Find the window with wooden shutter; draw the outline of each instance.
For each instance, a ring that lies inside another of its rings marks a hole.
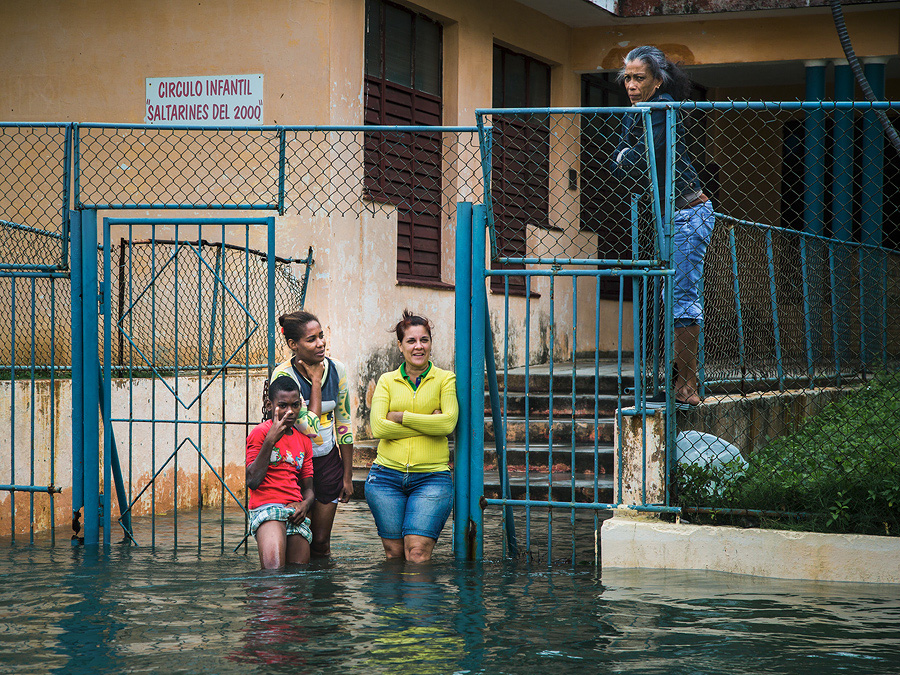
[[[441,281],[441,251],[442,141],[439,133],[379,131],[365,134],[364,159],[364,187],[367,198],[397,206],[398,216],[397,274],[399,280],[422,281]],[[372,125],[440,126],[441,122],[441,25],[431,19],[400,6],[378,0],[366,0],[365,123]]]
[[[499,255],[506,257],[525,257],[527,226],[547,227],[549,223],[549,116],[526,114],[496,116],[493,122],[492,173],[491,191],[496,239]],[[495,45],[493,69],[493,108],[549,107],[550,102],[550,67],[532,58]],[[511,294],[523,294],[525,287],[523,277],[509,277],[509,288]],[[504,293],[505,283],[503,277],[491,277],[491,290]],[[493,269],[524,269],[523,264],[495,265]]]

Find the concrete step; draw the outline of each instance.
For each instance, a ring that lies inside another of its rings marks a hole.
[[[592,418],[596,415],[604,417],[614,416],[619,404],[618,396],[613,393],[601,393],[596,396],[592,393],[576,393],[573,398],[571,393],[556,393],[551,396],[548,392],[531,392],[509,391],[500,393],[500,405],[505,408],[507,416],[524,417],[527,409],[529,416],[548,416],[552,401],[554,416],[572,415],[574,410],[575,416]],[[485,417],[491,417],[491,408],[489,394],[485,395]],[[633,406],[633,397],[622,397],[622,407]]]
[[[547,500],[549,494],[551,501],[572,501],[586,503],[611,503],[613,495],[613,481],[611,475],[601,475],[596,478],[592,475],[581,473],[572,474],[568,472],[557,472],[549,473],[533,471],[525,472],[509,471],[509,498],[521,499]],[[485,471],[485,498],[500,498],[500,484],[497,470]]]
[[[550,463],[549,447],[546,442],[535,441],[526,449],[525,443],[508,443],[506,447],[508,466],[524,468],[527,460],[529,466],[535,468],[546,468]],[[575,471],[594,472],[594,444],[576,444],[574,451]],[[364,441],[355,447],[354,466],[361,469],[367,469],[375,459],[376,453],[375,441]],[[570,471],[574,452],[571,443],[558,443],[554,442],[552,464],[556,467],[564,467]],[[597,470],[602,473],[612,473],[614,448],[612,444],[599,444],[597,450]],[[491,442],[484,445],[484,462],[486,466],[496,466],[497,461],[495,444]],[[450,442],[451,457],[453,457],[454,445]]]
[[[528,472],[522,471],[508,471],[510,486],[510,497],[516,499],[526,499],[546,500],[551,493],[554,501],[598,502],[607,503],[612,502],[613,486],[612,474],[599,474],[596,479],[597,497],[594,496],[595,484],[595,475],[575,472],[573,493],[573,474],[568,471],[557,471],[551,472],[533,470]],[[495,469],[486,469],[484,474],[485,496],[489,498],[500,498],[500,490],[499,472]],[[355,467],[353,475],[354,491],[353,500],[365,501],[364,485],[369,471],[368,467]]]
[[[574,386],[576,393],[592,394],[596,391],[613,395],[620,387],[617,362],[613,360],[601,360],[597,367],[592,359],[573,363],[540,364],[530,366],[498,371],[498,385],[501,390],[524,392],[527,382],[529,392],[548,392],[552,389],[554,393],[571,394],[574,378]],[[621,387],[625,388],[633,386],[633,362],[623,362],[622,367]]]
[[[573,418],[569,416],[560,418],[554,417],[552,426],[554,447],[558,445],[564,448],[571,449],[572,436],[574,431],[576,445],[593,446],[595,439],[599,445],[610,445],[614,443],[614,417],[603,417],[597,420]],[[546,445],[549,439],[551,426],[547,418],[529,418],[526,423],[525,417],[508,417],[506,421],[506,441],[508,445],[524,445],[527,436],[530,445]],[[354,465],[367,466],[374,460],[377,452],[377,439],[367,439],[357,441],[354,447]],[[488,418],[485,422],[484,440],[486,448],[493,448],[495,439],[492,419]],[[450,442],[451,454],[454,446],[452,438]]]
[[[576,472],[594,473],[595,469],[595,450],[593,445],[575,445],[574,452],[571,445],[553,443],[552,466],[558,469],[571,470],[573,461]],[[506,446],[507,465],[512,470],[524,470],[526,462],[531,469],[545,469],[552,464],[548,444],[533,444],[526,449],[526,445],[513,443]],[[596,453],[596,470],[602,474],[612,474],[614,449],[611,444],[599,444]],[[485,464],[496,466],[496,453],[494,445],[485,446]]]
[[[506,421],[506,443],[525,443],[527,434],[529,443],[547,443],[552,428],[554,443],[571,444],[573,434],[576,444],[593,444],[596,437],[596,442],[602,444],[612,444],[614,440],[614,417],[606,417],[595,420],[591,419],[573,419],[570,415],[567,419],[554,417],[552,425],[547,418],[527,420],[523,417],[509,417]],[[495,439],[492,419],[485,421],[485,443],[491,442]]]

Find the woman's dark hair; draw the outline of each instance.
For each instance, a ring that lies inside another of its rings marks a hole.
[[[318,318],[310,312],[301,310],[280,316],[278,320],[282,330],[285,339],[298,340],[302,338],[304,329],[309,323],[314,321],[321,324]]]
[[[690,79],[684,71],[668,59],[662,51],[654,46],[647,45],[633,48],[624,59],[624,65],[632,61],[639,60],[645,64],[653,77],[662,80],[659,90],[660,94],[669,94],[674,100],[686,100],[690,94],[692,87]],[[621,83],[625,75],[624,66],[617,75],[617,81]]]
[[[426,318],[412,313],[408,310],[404,309],[401,319],[394,328],[398,341],[402,342],[406,330],[413,326],[423,326],[430,338],[431,334],[432,323]]]

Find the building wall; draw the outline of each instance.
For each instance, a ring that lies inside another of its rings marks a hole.
[[[102,0],[68,4],[11,1],[0,6],[0,61],[7,65],[0,74],[0,101],[8,103],[0,117],[9,121],[79,121],[121,123],[143,123],[145,77],[264,74],[264,124],[361,124],[363,120],[363,0],[302,1],[278,0],[261,5],[244,0],[194,4],[160,0],[135,5]],[[319,314],[328,336],[331,354],[348,364],[359,432],[366,433],[368,401],[378,375],[398,362],[395,340],[388,331],[405,307],[425,314],[435,322],[435,361],[443,367],[453,367],[454,290],[401,285],[396,282],[397,224],[392,209],[346,215],[319,209],[312,215],[300,208],[300,214],[277,218],[277,254],[302,258],[311,244],[316,256],[306,306]],[[569,65],[570,29],[510,0],[492,2],[433,0],[414,6],[444,24],[444,124],[474,125],[476,108],[490,106],[494,41],[552,64],[552,104],[578,105],[580,76]],[[511,366],[549,358],[550,283],[542,278],[534,283],[538,296],[531,302],[531,354],[524,354],[525,299],[510,299]],[[451,286],[455,280],[455,217],[446,217],[442,232],[442,281]],[[458,184],[465,188],[447,198],[481,201],[478,162],[460,162]],[[572,300],[562,297],[551,310],[556,323],[571,325]],[[572,344],[565,329],[554,342],[557,357],[569,355]],[[496,325],[504,325],[498,298],[491,298],[491,318]],[[254,241],[252,247],[264,248],[264,242]]]
[[[74,3],[10,0],[0,6],[0,119],[11,121],[73,121],[141,123],[144,115],[144,89],[146,77],[264,73],[265,124],[362,124],[364,0],[273,0],[263,4],[242,0],[194,3],[154,0],[138,4],[96,0]],[[617,68],[631,46],[654,42],[688,66],[842,57],[829,14],[801,12],[779,17],[730,16],[623,22],[603,27],[572,29],[512,0],[423,0],[411,6],[443,22],[444,124],[474,125],[476,109],[491,106],[493,44],[501,44],[551,64],[553,106],[578,106],[581,74]],[[454,291],[396,283],[397,217],[388,209],[374,213],[342,214],[322,210],[277,218],[277,254],[302,258],[311,244],[316,257],[306,307],[319,314],[329,339],[330,353],[348,364],[359,432],[366,434],[367,407],[376,376],[399,361],[389,329],[405,306],[428,316],[435,322],[435,361],[443,367],[453,366]],[[570,356],[572,349],[616,350],[618,321],[615,303],[596,301],[589,284],[579,283],[578,295],[537,278],[530,306],[523,297],[510,298],[508,322],[501,297],[489,298],[496,350],[511,353],[510,366]],[[860,57],[898,54],[900,10],[856,6],[846,12],[848,26]],[[547,255],[591,247],[590,237],[577,230],[577,193],[554,187],[553,198],[569,210],[554,222],[560,229],[542,250]],[[455,218],[448,215],[442,223],[442,282],[455,283]],[[481,200],[477,162],[460,163],[458,185],[466,187],[447,199]],[[566,140],[554,142],[552,175],[561,182],[567,168],[580,168]],[[530,312],[530,353],[525,353],[526,311]],[[573,345],[572,314],[578,312],[578,345]],[[595,312],[601,311],[601,334],[593,340]],[[549,353],[550,324],[556,324],[553,355]],[[508,346],[499,341],[500,329],[508,333]],[[772,195],[759,195],[764,203],[772,203]],[[532,241],[547,234],[531,231]]]

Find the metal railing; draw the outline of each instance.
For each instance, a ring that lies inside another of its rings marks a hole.
[[[478,236],[457,242],[475,265],[466,308],[474,304],[468,352],[478,368],[478,345],[497,361],[489,425],[471,424],[470,448],[480,447],[479,432],[495,439],[496,487],[480,456],[472,452],[456,487],[476,530],[457,522],[458,541],[484,537],[480,495],[509,522],[525,520],[525,549],[533,552],[529,519],[546,521],[548,559],[559,536],[565,537],[568,558],[588,555],[575,542],[596,537],[599,511],[621,504],[632,479],[634,505],[649,510],[836,513],[831,526],[847,527],[843,496],[804,506],[737,502],[735,482],[722,498],[719,466],[733,462],[750,464],[793,441],[809,451],[815,425],[844,400],[882,401],[897,363],[896,261],[898,206],[897,158],[886,148],[871,111],[881,109],[896,117],[898,104],[817,103],[683,103],[632,108],[481,110],[476,127],[285,126],[236,129],[85,124],[0,126],[0,277],[10,280],[6,294],[10,331],[3,342],[12,380],[31,390],[69,365],[64,318],[73,294],[69,279],[69,214],[136,208],[269,212],[314,218],[332,215],[394,214],[410,234],[405,245],[411,259],[422,252],[413,230],[434,217],[455,219],[457,201],[482,202],[491,251],[489,270],[478,267]],[[714,209],[715,223],[701,272],[705,319],[699,349],[703,405],[676,412],[671,394],[677,381],[674,318],[676,222],[683,210],[681,177],[687,161]],[[243,273],[275,261],[244,243],[239,254],[225,237],[129,233],[111,242],[110,310],[120,331],[110,345],[111,367],[132,373],[144,369],[131,328],[144,291],[142,252],[150,240],[175,267],[178,255],[208,263],[208,279],[224,277],[231,252],[244,258]],[[235,351],[221,333],[198,324],[197,358],[215,370]],[[222,283],[204,284],[202,269],[191,289],[219,318],[224,317]],[[667,391],[665,436],[654,450],[648,427],[656,412],[648,398]],[[860,482],[865,461],[842,461],[828,471],[844,485]],[[9,485],[38,490],[59,486],[54,477],[19,482],[24,464],[14,461]],[[627,419],[637,419],[633,476],[624,472]],[[470,421],[480,420],[484,393],[472,370]],[[298,274],[274,278],[289,299],[297,293]],[[894,463],[888,436],[874,453],[888,467]],[[264,363],[262,344],[243,365]],[[481,299],[480,280],[489,282],[491,298]],[[552,512],[563,508],[569,518],[553,521]],[[585,538],[580,517],[590,511]]]
[[[312,258],[276,258],[271,235],[235,237],[217,226],[223,212],[298,215],[303,219],[381,214],[398,218],[405,255],[414,261],[405,275],[416,278],[441,266],[430,258],[434,233],[416,234],[454,215],[459,197],[478,197],[478,148],[474,127],[297,126],[226,129],[95,124],[0,124],[0,295],[10,318],[0,336],[0,362],[8,366],[11,396],[9,463],[0,467],[0,490],[10,491],[10,535],[51,528],[61,520],[52,499],[24,510],[14,493],[68,490],[68,477],[56,476],[56,460],[72,443],[74,533],[94,543],[101,531],[95,515],[102,511],[103,537],[108,541],[116,503],[128,536],[156,544],[155,515],[161,510],[197,509],[197,545],[202,537],[199,514],[205,506],[223,504],[226,490],[239,498],[244,482],[226,473],[225,428],[256,423],[262,381],[250,369],[264,370],[274,357],[272,316],[303,306]],[[104,211],[142,209],[147,217],[140,223],[113,222],[106,242],[96,240]],[[175,219],[186,227],[149,224],[174,210],[204,210],[206,225],[186,226],[195,214]],[[30,408],[49,386],[52,414],[23,423],[18,410]],[[66,434],[68,411],[59,407],[60,381],[72,379],[72,434]],[[183,481],[177,471],[195,462],[178,464],[181,450],[196,455],[196,474]],[[131,530],[130,516],[151,515],[149,537]],[[234,408],[231,398],[237,383],[233,376],[242,377],[244,407]],[[90,411],[106,405],[102,436]],[[177,483],[156,490],[157,484],[173,466]],[[203,410],[202,397],[220,408],[220,420]],[[174,452],[156,461],[157,441]],[[109,309],[96,325],[95,302]],[[48,457],[36,439],[50,434]],[[106,358],[109,367],[104,379],[94,372]],[[103,274],[105,244],[110,263]],[[105,348],[98,339],[106,333],[110,339]],[[69,236],[70,221],[78,234]]]
[[[806,505],[737,495],[745,467],[766,466],[781,475],[773,448],[805,448],[817,428],[846,400],[881,401],[881,409],[853,413],[880,419],[893,408],[872,387],[889,392],[900,360],[898,294],[900,162],[876,130],[873,110],[885,110],[896,120],[900,104],[839,103],[674,103],[625,108],[512,109],[478,111],[492,267],[483,273],[502,306],[490,320],[498,330],[487,350],[497,354],[502,432],[495,445],[496,463],[505,474],[487,505],[500,506],[509,549],[515,549],[515,524],[525,527],[525,550],[534,551],[530,537],[533,508],[544,515],[547,557],[553,557],[553,510],[568,512],[564,541],[572,556],[590,557],[596,551],[575,549],[580,517],[610,507],[762,518],[813,512],[811,527],[854,530],[848,509],[867,510],[858,499],[852,507],[831,485],[843,485],[845,497],[863,483],[873,455],[892,468],[900,459],[890,439],[897,429],[874,429],[865,452],[819,465],[831,482],[818,498],[806,489]],[[677,330],[679,283],[691,274],[699,291],[700,323],[694,349],[684,350],[685,330]],[[675,400],[688,390],[678,375],[690,351],[697,357],[699,405],[682,405]],[[603,450],[600,400],[616,398],[616,447]],[[604,354],[599,304],[608,300],[607,320],[618,318],[618,352]],[[900,520],[886,488],[870,499],[886,512],[882,530],[897,531]],[[692,242],[696,225],[678,225],[703,210],[710,229],[705,241]],[[678,271],[679,238],[702,252]],[[534,353],[535,322],[549,335],[550,352]],[[594,464],[577,469],[579,452],[593,450]],[[525,324],[526,356],[512,338]],[[614,477],[609,491],[602,490],[604,461]],[[666,419],[663,433],[647,426],[659,413]],[[597,517],[591,516],[582,536],[597,535]],[[592,391],[595,406],[579,404],[579,393]],[[509,508],[519,506],[524,518],[510,518]],[[722,479],[725,464],[734,480]]]

